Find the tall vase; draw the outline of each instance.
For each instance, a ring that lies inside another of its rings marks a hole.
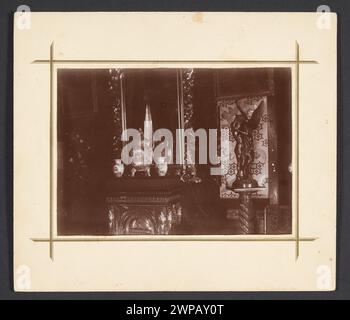
[[[143,143],[144,159],[144,164],[146,165],[150,165],[152,164],[153,154],[153,126],[151,112],[150,105],[147,104],[146,107],[145,111],[144,130],[144,139]]]

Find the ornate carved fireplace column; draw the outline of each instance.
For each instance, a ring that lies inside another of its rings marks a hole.
[[[123,83],[124,75],[121,69],[109,69],[109,73],[110,77],[108,84],[110,89],[112,93],[115,98],[112,105],[113,111],[113,123],[114,133],[112,139],[112,152],[113,158],[120,158],[123,144],[122,138],[122,133],[126,128],[126,115],[125,104]]]

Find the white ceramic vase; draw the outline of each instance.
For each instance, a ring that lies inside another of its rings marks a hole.
[[[115,176],[119,178],[122,177],[123,174],[125,169],[124,165],[121,160],[122,159],[114,159],[115,162],[113,168],[113,172]]]
[[[159,157],[157,160],[156,166],[158,175],[161,176],[165,176],[167,173],[168,168],[168,164],[166,162],[166,158],[164,157]]]

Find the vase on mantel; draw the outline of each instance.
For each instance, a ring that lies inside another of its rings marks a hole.
[[[114,159],[113,172],[115,176],[119,178],[122,177],[125,169],[124,165],[121,160],[122,159]]]
[[[168,165],[166,161],[166,157],[159,157],[156,162],[156,167],[158,175],[161,176],[161,177],[167,175]]]

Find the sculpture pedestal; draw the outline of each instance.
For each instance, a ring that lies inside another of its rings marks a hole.
[[[253,194],[264,189],[265,188],[257,187],[255,188],[234,188],[233,191],[239,194],[240,206],[239,211],[239,215],[240,227],[242,234],[256,234],[255,225],[255,211],[253,207],[252,198]]]

